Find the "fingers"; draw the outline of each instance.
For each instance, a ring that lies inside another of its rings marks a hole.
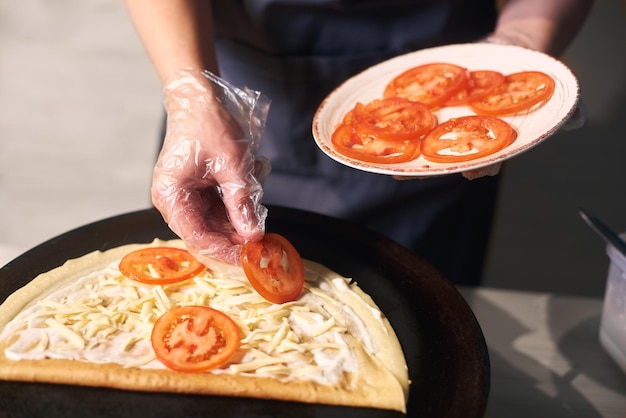
[[[265,221],[267,214],[267,210],[261,203],[263,192],[261,185],[251,173],[244,178],[236,178],[235,181],[220,181],[219,190],[224,207],[233,228],[244,241],[255,241],[263,238]]]
[[[585,103],[581,100],[579,100],[576,108],[572,115],[565,123],[562,127],[563,131],[568,131],[578,129],[583,126],[585,122],[587,109]]]
[[[216,188],[222,201],[231,224],[234,229],[244,241],[251,240],[255,241],[263,238],[265,221],[267,214],[267,210],[261,203],[263,192],[262,186],[256,175],[257,163],[247,144],[246,140],[231,142],[238,145],[238,151],[223,155],[216,159],[211,171],[207,173],[207,177],[212,176],[216,184]]]
[[[493,176],[497,175],[500,171],[502,163],[496,163],[487,166],[472,170],[466,171],[462,173],[463,177],[464,177],[470,180],[476,179],[482,177],[489,176]]]
[[[185,188],[174,182],[169,182],[157,177],[153,184],[152,192],[154,205],[162,214],[169,226],[186,244],[189,250],[202,262],[216,259],[232,264],[240,264],[240,246],[243,241],[237,233],[230,222],[216,188],[207,188],[202,190]]]
[[[229,165],[212,161],[202,170],[204,174],[198,174],[198,165],[190,156],[196,154],[191,147],[182,145],[183,151],[175,147],[162,155],[155,167],[152,189],[152,197],[154,205],[163,215],[170,228],[185,242],[189,248],[201,260],[206,257],[221,260],[233,264],[239,264],[239,246],[244,242],[250,240],[260,240],[263,236],[267,209],[261,204],[262,187],[254,173],[259,168],[262,176],[268,170],[262,162],[257,163],[253,160],[243,165]]]
[[[267,210],[261,203],[263,192],[261,183],[269,172],[270,167],[267,160],[255,158],[252,151],[263,127],[268,104],[257,92],[231,91],[232,86],[221,82],[218,78],[191,72],[182,72],[180,77],[170,82],[166,88],[167,135],[154,171],[152,190],[153,203],[162,214],[172,230],[183,239],[189,248],[201,261],[205,258],[217,259],[231,263],[238,263],[241,244],[246,241],[262,239],[264,233]]]

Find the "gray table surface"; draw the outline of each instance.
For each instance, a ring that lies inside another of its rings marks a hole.
[[[626,418],[626,375],[600,344],[598,336],[603,303],[602,298],[586,298],[544,293],[504,290],[489,288],[460,288],[461,292],[473,310],[483,330],[489,351],[491,366],[491,387],[486,418],[545,417]]]

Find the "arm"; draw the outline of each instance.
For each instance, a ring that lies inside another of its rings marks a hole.
[[[247,240],[257,240],[263,237],[266,210],[261,204],[262,188],[260,182],[267,170],[267,165],[255,159],[253,149],[258,138],[246,134],[240,127],[242,115],[232,115],[227,111],[222,87],[214,77],[204,74],[203,69],[216,74],[218,70],[215,54],[211,3],[207,1],[181,0],[125,0],[129,13],[163,86],[167,116],[167,133],[154,170],[151,191],[153,203],[173,231],[180,237],[199,260],[216,259],[235,264],[239,262],[240,245]],[[264,107],[262,101],[252,95],[249,105],[251,112]],[[245,119],[246,128],[250,125]]]
[[[505,0],[502,4],[496,28],[493,34],[487,39],[493,41],[500,41],[506,43],[511,43],[547,53],[558,57],[564,52],[582,26],[593,5],[593,0]]]
[[[170,80],[178,70],[185,69],[208,70],[218,75],[217,61],[215,56],[212,10],[211,1],[178,0],[125,0],[126,7],[147,52],[163,84]]]

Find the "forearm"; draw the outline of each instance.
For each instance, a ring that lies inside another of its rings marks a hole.
[[[178,70],[185,69],[208,70],[218,74],[218,69],[215,53],[211,1],[195,0],[125,0],[126,7],[142,42],[162,83],[167,84]]]
[[[508,0],[503,3],[494,35],[498,38],[523,46],[557,56],[561,55],[566,49],[582,26],[593,4],[593,0]]]

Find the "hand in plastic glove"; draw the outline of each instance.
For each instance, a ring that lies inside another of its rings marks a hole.
[[[189,70],[180,72],[165,88],[165,105],[167,113],[167,129],[165,141],[154,170],[152,189],[152,201],[170,227],[186,244],[191,252],[200,260],[216,259],[232,264],[240,264],[240,245],[249,240],[258,240],[263,237],[267,209],[261,205],[262,189],[261,183],[269,171],[269,161],[253,157],[266,119],[269,102],[257,92],[238,90],[210,73]]]

